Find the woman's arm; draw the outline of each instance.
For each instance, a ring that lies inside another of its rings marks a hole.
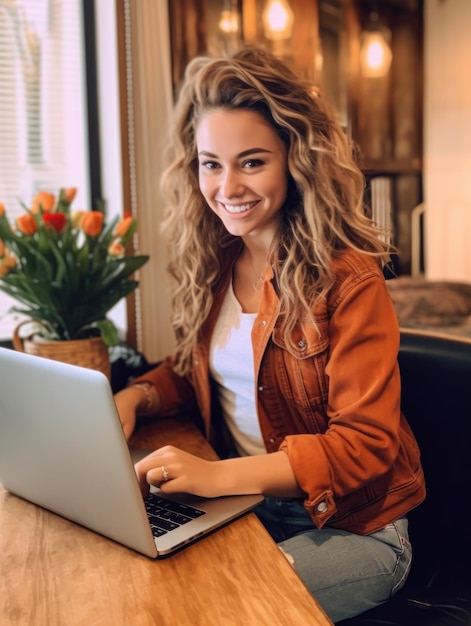
[[[159,411],[161,403],[157,390],[154,385],[148,382],[141,382],[143,383],[133,384],[118,392],[114,397],[115,402],[123,428],[126,439],[129,440],[134,430],[137,416],[156,416]]]
[[[175,374],[172,369],[170,358],[132,381],[127,387],[116,393],[114,397],[125,435],[128,441],[131,436],[135,427],[137,416],[148,417],[161,417],[174,416],[186,411],[197,411],[196,401],[193,387],[187,380]]]
[[[143,496],[147,495],[150,484],[160,487],[164,493],[172,493],[185,492],[204,497],[258,493],[279,497],[302,498],[305,494],[299,487],[290,464],[287,454],[281,451],[259,456],[233,458],[219,461],[206,461],[172,446],[165,446],[152,453],[136,464],[135,468]],[[165,482],[164,472],[168,472],[168,477]]]

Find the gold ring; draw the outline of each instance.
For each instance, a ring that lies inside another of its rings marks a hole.
[[[165,482],[169,480],[169,472],[166,466],[161,466],[162,476],[162,482]]]

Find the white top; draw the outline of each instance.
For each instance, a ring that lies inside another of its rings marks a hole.
[[[235,295],[231,284],[227,292],[214,331],[210,348],[210,372],[217,384],[221,406],[226,424],[232,436],[238,453],[243,456],[262,454],[266,453],[259,425],[256,407],[254,369],[251,333],[257,313],[243,313],[242,308]]]

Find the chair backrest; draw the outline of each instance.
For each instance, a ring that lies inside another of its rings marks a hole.
[[[471,493],[471,340],[450,336],[442,336],[426,332],[402,329],[399,357],[402,386],[402,409],[414,432],[420,446],[427,487],[426,501],[409,514],[411,538],[414,552],[414,564],[411,577],[422,582],[433,574],[433,570],[448,560],[454,560],[461,555],[463,559],[469,557],[470,548],[468,516],[469,500]]]

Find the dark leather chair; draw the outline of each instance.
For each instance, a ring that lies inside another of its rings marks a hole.
[[[409,528],[413,551],[413,563],[409,577],[403,589],[387,602],[355,618],[338,622],[338,626],[471,626],[471,517],[469,513],[471,502],[471,340],[419,331],[402,329],[399,359],[402,384],[402,408],[418,440],[427,484],[427,496],[425,502],[409,513]]]

